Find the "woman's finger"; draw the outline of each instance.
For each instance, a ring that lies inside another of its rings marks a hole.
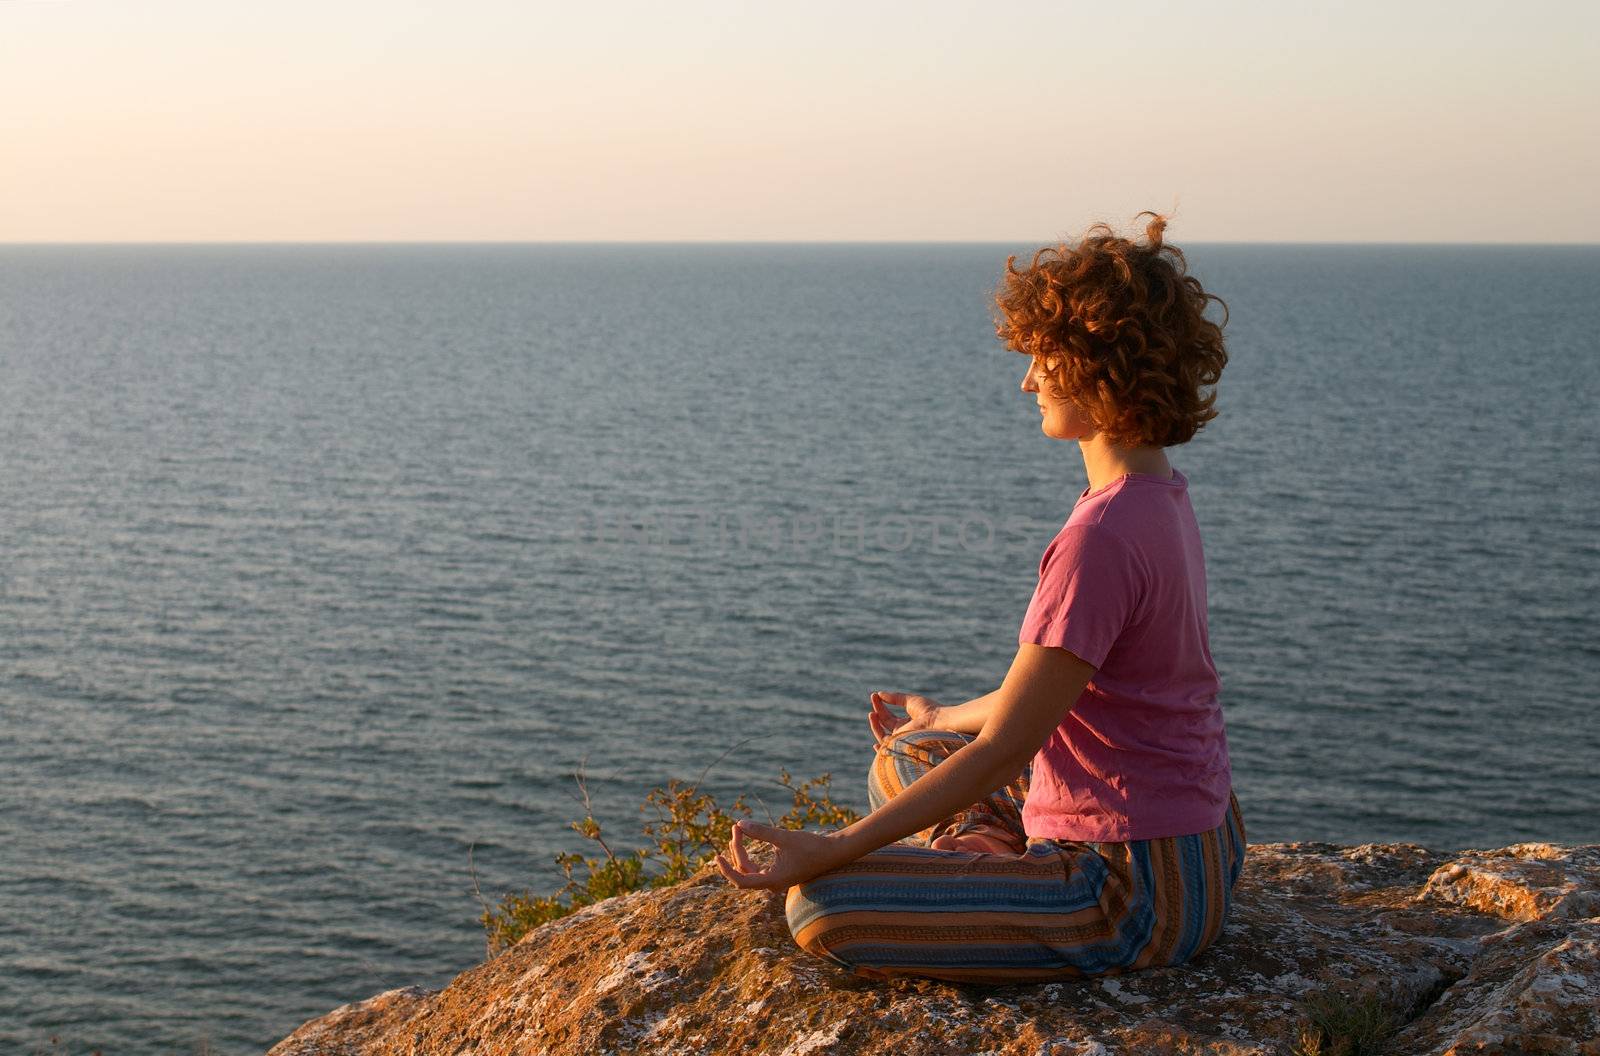
[[[769,874],[765,872],[746,874],[736,872],[724,861],[719,858],[719,867],[725,877],[736,886],[743,889],[754,889],[766,887]]]
[[[770,827],[743,821],[736,823],[730,843],[735,862],[730,863],[718,855],[719,868],[725,877],[741,888],[760,888],[771,887],[772,866],[756,871],[745,851],[743,841],[746,837],[764,840],[762,833],[776,834]]]
[[[776,838],[788,830],[784,830],[745,819],[735,822],[734,829],[746,839],[752,839],[776,846],[777,842]]]
[[[906,720],[888,710],[887,706],[879,699],[875,698],[873,702],[874,709],[870,716],[874,732],[879,743],[891,736]]]
[[[743,888],[753,886],[750,881],[750,875],[737,871],[720,853],[714,857],[719,869],[725,878],[737,886]]]
[[[743,831],[739,823],[735,823],[730,843],[733,856],[738,869],[742,873],[750,872],[751,864],[742,843]]]

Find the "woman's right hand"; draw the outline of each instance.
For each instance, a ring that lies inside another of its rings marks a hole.
[[[914,694],[876,691],[870,695],[871,709],[869,720],[877,745],[881,745],[895,734],[922,729],[936,729],[942,706],[930,698]],[[889,705],[900,706],[907,712],[908,718],[902,719],[889,710]]]

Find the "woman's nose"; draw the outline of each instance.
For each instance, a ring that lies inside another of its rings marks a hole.
[[[1034,383],[1032,367],[1025,373],[1020,387],[1022,392],[1033,392],[1038,390]]]

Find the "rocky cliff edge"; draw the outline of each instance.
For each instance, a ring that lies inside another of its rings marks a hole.
[[[620,895],[538,928],[492,959],[464,971],[442,989],[400,988],[340,1008],[305,1024],[270,1050],[269,1056],[589,1055],[647,1053],[653,1056],[822,1056],[833,1053],[869,1056],[1109,1056],[1120,1053],[1285,1056],[1304,1051],[1308,1004],[1318,995],[1375,1000],[1402,1025],[1382,1051],[1419,1056],[1482,1054],[1600,1056],[1600,847],[1523,843],[1495,850],[1438,853],[1410,844],[1252,844],[1226,928],[1218,942],[1185,965],[1097,979],[981,987],[922,980],[868,981],[797,949],[786,926],[782,893],[733,889],[711,865],[676,887]]]

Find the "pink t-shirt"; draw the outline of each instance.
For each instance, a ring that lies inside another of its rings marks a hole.
[[[1020,631],[1019,642],[1066,649],[1098,668],[1073,708],[1034,759],[1022,819],[1028,836],[1099,842],[1119,842],[1202,833],[1222,823],[1230,802],[1231,770],[1218,694],[1221,686],[1208,646],[1206,581],[1202,545],[1185,478],[1175,470],[1172,479],[1130,473],[1097,490],[1083,491],[1066,523],[1042,555],[1037,586]]]

